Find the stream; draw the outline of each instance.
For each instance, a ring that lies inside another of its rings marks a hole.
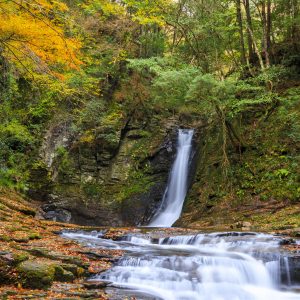
[[[105,238],[105,231],[81,232],[64,232],[62,236],[69,239],[74,239],[90,247],[101,249],[116,249],[125,251],[125,255],[115,263],[111,269],[101,273],[90,279],[92,281],[108,282],[110,287],[106,290],[109,295],[110,299],[131,299],[152,300],[156,299],[173,300],[277,300],[300,299],[300,254],[288,252],[282,245],[292,243],[296,244],[300,242],[269,234],[249,232],[232,232],[194,233],[190,235],[180,235],[180,229],[176,234],[176,228],[170,236],[168,229],[156,229],[152,227],[171,227],[180,216],[187,191],[187,184],[192,146],[193,130],[178,129],[177,153],[169,177],[168,183],[160,206],[148,226],[141,229],[139,233],[129,234],[115,240]]]
[[[149,229],[146,233],[129,234],[116,241],[103,238],[104,231],[80,232],[65,232],[61,235],[68,239],[76,240],[90,247],[102,249],[116,249],[125,250],[125,255],[115,263],[112,268],[90,279],[109,282],[110,286],[107,290],[113,299],[123,299],[133,297],[133,299],[198,300],[275,300],[300,299],[300,254],[292,254],[284,250],[281,245],[286,243],[286,238],[270,234],[247,232],[229,232],[201,233],[190,235],[180,235],[175,233],[170,236],[156,230]],[[299,240],[294,242],[300,244]]]

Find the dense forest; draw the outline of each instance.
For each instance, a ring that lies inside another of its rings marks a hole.
[[[102,210],[136,206],[130,199],[144,197],[145,191],[152,189],[154,181],[161,181],[159,166],[151,164],[168,133],[176,127],[197,128],[197,165],[185,209],[194,222],[207,213],[216,213],[223,208],[234,208],[252,205],[256,208],[270,205],[278,209],[299,203],[300,189],[299,185],[300,99],[300,3],[296,0],[228,0],[220,1],[178,0],[121,0],[60,0],[54,1],[42,0],[26,1],[17,0],[0,2],[0,91],[1,95],[0,144],[0,185],[5,189],[13,189],[36,200],[46,201],[58,198],[105,206]],[[294,225],[300,220],[293,212],[285,225]]]
[[[0,0],[0,299],[48,299],[231,300],[260,299],[299,300],[300,266],[300,0]]]

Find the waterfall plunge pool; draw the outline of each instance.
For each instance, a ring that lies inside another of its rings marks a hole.
[[[90,279],[109,282],[111,287],[106,289],[111,299],[123,299],[132,297],[136,299],[195,300],[279,300],[300,299],[300,253],[288,253],[281,246],[285,241],[283,237],[263,233],[229,232],[203,233],[188,235],[173,235],[157,237],[157,232],[149,230],[147,234],[138,233],[126,235],[116,241],[104,238],[104,232],[65,232],[61,234],[64,238],[76,240],[92,248],[105,249],[117,249],[125,251],[125,255],[108,270]]]

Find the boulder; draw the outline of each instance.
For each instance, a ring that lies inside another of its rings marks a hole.
[[[69,223],[72,217],[72,213],[67,210],[63,209],[57,209],[48,211],[44,214],[44,218],[47,220],[57,221],[58,222]]]
[[[62,264],[58,261],[44,260],[27,260],[18,265],[17,269],[21,278],[24,287],[35,289],[46,289],[50,287],[54,281],[68,282],[72,282],[75,278],[77,276],[78,270],[74,265]]]
[[[18,272],[22,279],[23,285],[24,287],[36,289],[45,289],[50,287],[55,278],[56,269],[57,265],[55,263],[51,262],[32,260],[28,260],[21,263],[17,268]]]

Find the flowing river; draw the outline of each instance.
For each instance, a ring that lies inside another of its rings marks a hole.
[[[66,232],[62,234],[65,238],[77,240],[91,247],[106,249],[116,249],[125,250],[125,255],[109,270],[99,274],[89,280],[95,281],[108,282],[110,286],[107,291],[112,299],[135,299],[152,300],[156,299],[173,300],[277,300],[300,299],[300,258],[299,253],[293,254],[283,250],[282,244],[291,242],[281,237],[268,234],[246,232],[201,233],[190,235],[180,235],[180,230],[168,236],[169,230],[143,228],[141,232],[122,237],[116,241],[105,239],[105,231],[83,232]],[[193,130],[180,129],[178,133],[178,141],[176,158],[169,176],[169,181],[160,207],[152,219],[149,226],[154,227],[170,227],[180,216],[187,191],[187,182],[192,144]]]
[[[167,236],[150,230],[144,234],[140,233],[125,236],[117,241],[103,239],[103,232],[66,232],[62,234],[65,238],[77,240],[91,247],[106,249],[120,249],[125,250],[125,254],[110,270],[103,272],[90,280],[109,281],[112,291],[117,289],[118,299],[124,299],[130,295],[133,299],[200,300],[277,300],[300,299],[300,269],[299,254],[292,254],[283,250],[281,245],[287,242],[283,237],[268,234],[228,232],[220,233],[201,233],[193,235],[181,235]]]

